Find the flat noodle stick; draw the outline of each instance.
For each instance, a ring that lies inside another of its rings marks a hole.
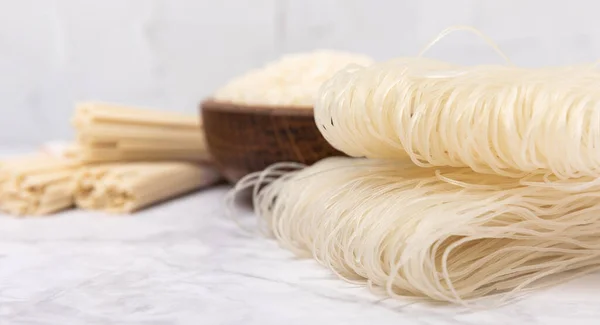
[[[201,142],[202,140],[200,129],[176,129],[164,127],[153,126],[153,127],[134,125],[100,124],[90,124],[81,129],[81,136],[105,140],[112,139],[121,139],[125,138],[132,139],[188,139],[186,140]]]
[[[184,144],[176,145],[175,143],[172,147],[168,144],[161,144],[153,147],[151,143],[139,143],[138,145],[129,143],[114,143],[109,145],[107,142],[103,144],[97,144],[84,146],[79,150],[84,150],[88,152],[95,152],[99,153],[102,151],[109,151],[132,152],[132,153],[137,152],[143,151],[150,152],[163,152],[169,154],[180,152],[181,153],[190,154],[189,147]],[[203,156],[202,153],[192,153],[192,156]],[[198,150],[202,150],[204,147],[198,147]]]
[[[175,120],[172,123],[168,117],[162,118],[156,121],[143,121],[148,118],[141,114],[137,114],[137,120],[134,120],[135,116],[129,116],[125,115],[121,120],[118,115],[113,118],[98,118],[97,116],[90,114],[79,114],[76,110],[75,115],[72,119],[72,124],[75,126],[79,126],[91,124],[129,125],[136,125],[141,127],[158,128],[166,128],[186,130],[195,130],[202,126],[200,117],[193,117],[191,116],[187,117],[188,121],[187,123],[182,123]]]
[[[209,156],[205,152],[175,151],[130,151],[114,149],[93,149],[85,148],[75,152],[69,153],[69,156],[86,163],[106,162],[125,161],[147,161],[151,160],[170,161],[176,160],[183,161],[197,161],[199,162],[208,160]]]
[[[112,213],[130,213],[162,201],[199,189],[215,184],[221,179],[219,173],[211,167],[196,164],[180,162],[154,162],[150,163],[137,163],[111,164],[101,165],[83,168],[76,176],[76,183],[75,198],[77,206],[85,209],[96,210],[101,210]]]
[[[117,146],[121,148],[146,148],[150,149],[163,148],[168,149],[172,148],[187,149],[191,147],[204,148],[206,147],[205,141],[199,142],[195,139],[192,141],[187,141],[179,139],[175,140],[166,139],[162,140],[158,140],[150,139],[152,140],[138,139],[120,139],[117,141],[104,141],[94,140],[93,138],[79,137],[78,141],[81,146],[100,148],[116,148]]]
[[[66,167],[60,167],[54,170],[50,173],[36,174],[29,176],[22,180],[22,187],[35,187],[51,183],[56,182],[70,178],[72,176],[73,170],[71,166]]]
[[[64,199],[48,202],[44,202],[44,204],[38,209],[37,214],[38,215],[45,215],[54,213],[58,211],[66,209],[64,208],[73,206],[73,198],[71,197],[69,198],[62,198]]]
[[[69,182],[60,182],[55,185],[48,188],[45,195],[42,199],[43,202],[47,202],[64,201],[68,196],[71,201],[72,191],[72,184]]]
[[[207,147],[201,123],[201,119],[195,115],[188,116],[176,113],[169,113],[109,104],[85,103],[77,106],[74,122],[77,133],[77,145],[67,150],[67,155],[86,163],[95,162],[139,161],[156,160],[206,162],[211,160]]]
[[[49,157],[43,154],[38,154],[34,155],[29,155],[21,157],[14,157],[1,162],[0,163],[0,175],[8,173],[13,169],[17,168],[20,172],[25,173],[29,171],[39,173],[43,171],[58,170],[70,168],[71,164],[66,164],[64,161],[55,159],[48,159]]]
[[[203,157],[202,153],[190,153],[189,149],[178,147],[173,147],[161,146],[157,147],[143,146],[138,146],[124,145],[124,146],[119,143],[116,148],[112,149],[105,149],[108,150],[117,150],[121,152],[128,152],[132,154],[141,153],[153,154],[154,153],[163,153],[171,155],[176,155],[180,154],[184,156],[197,157]],[[92,148],[93,151],[96,148]]]
[[[114,141],[110,141],[100,140],[101,141],[88,140],[84,137],[78,137],[80,138],[78,142],[80,146],[92,148],[116,148],[118,142]]]
[[[176,141],[178,142],[170,141],[155,141],[133,140],[124,140],[118,142],[118,147],[126,149],[134,149],[141,148],[150,150],[163,149],[178,149],[185,150],[189,148],[192,144],[188,142]],[[202,143],[192,145],[205,149],[206,145],[203,141]]]
[[[14,158],[0,163],[0,210],[13,215],[45,215],[69,208],[74,205],[72,176],[79,166],[73,161],[40,154]]]
[[[91,116],[106,118],[123,120],[122,116],[135,116],[135,122],[144,121],[155,121],[159,123],[163,123],[176,124],[177,122],[182,125],[195,125],[199,123],[200,120],[191,118],[189,114],[174,112],[165,112],[154,109],[126,106],[124,105],[103,103],[83,103],[78,106],[79,111],[84,112]]]
[[[199,121],[183,120],[182,122],[178,117],[177,119],[159,116],[149,119],[147,116],[141,119],[139,114],[124,114],[117,116],[109,116],[102,114],[96,114],[92,115],[88,115],[78,116],[73,119],[73,124],[99,123],[126,124],[134,124],[142,126],[161,127],[159,126],[176,127],[184,129],[196,129],[201,125]]]
[[[100,121],[122,122],[138,124],[173,125],[177,126],[194,128],[200,126],[200,121],[197,116],[191,117],[189,115],[171,112],[167,113],[154,110],[138,108],[134,108],[121,105],[109,104],[100,104],[87,103],[79,105],[76,111],[76,119],[79,117],[86,119]]]

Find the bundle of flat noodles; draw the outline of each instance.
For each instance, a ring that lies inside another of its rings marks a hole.
[[[73,122],[77,135],[77,144],[69,150],[70,156],[86,163],[125,161],[165,160],[176,161],[209,161],[210,157],[207,150],[201,121],[199,116],[187,115],[104,103],[82,103],[77,106]]]
[[[423,167],[440,166],[469,167],[479,173],[490,173],[513,177],[521,177],[531,174],[549,174],[564,179],[586,176],[600,177],[600,91],[600,69],[592,65],[540,68],[521,68],[513,66],[488,65],[462,66],[419,57],[396,59],[363,67],[355,65],[339,72],[322,86],[315,107],[315,121],[324,137],[337,149],[355,157],[402,159],[408,157],[416,164]]]
[[[75,199],[78,207],[93,210],[101,210],[112,213],[130,213],[171,198],[185,194],[195,190],[215,184],[220,180],[220,174],[212,167],[198,164],[183,162],[133,162],[129,163],[107,164],[92,166],[84,166],[75,177]]]
[[[72,176],[78,166],[76,162],[43,154],[30,155],[14,157],[0,162],[0,210],[15,215],[44,215],[49,214],[72,207],[74,202]]]
[[[469,168],[420,168],[408,160],[402,161],[348,158],[329,158],[307,168],[289,173],[290,164],[279,164],[240,180],[232,194],[254,185],[254,208],[268,234],[274,236],[282,246],[303,257],[312,257],[346,280],[366,284],[393,297],[420,298],[464,304],[469,304],[481,297],[495,296],[504,302],[528,290],[554,284],[600,268],[600,184],[580,190],[575,183],[547,188],[542,181],[524,185],[517,179],[473,173]]]

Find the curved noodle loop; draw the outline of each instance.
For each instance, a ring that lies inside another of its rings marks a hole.
[[[467,168],[423,169],[409,162],[345,158],[329,158],[303,170],[295,171],[276,179],[266,174],[281,175],[275,168],[247,176],[247,180],[270,179],[271,183],[266,186],[260,180],[255,183],[261,189],[255,198],[255,210],[270,232],[284,247],[303,257],[313,257],[346,280],[363,282],[375,288],[382,288],[391,296],[413,297],[467,304],[473,299],[496,294],[504,301],[523,291],[568,280],[569,276],[551,277],[571,270],[574,277],[600,268],[600,184],[584,190],[573,190],[568,187],[544,188],[520,185],[518,180],[492,175],[477,175]]]
[[[550,174],[562,179],[586,176],[600,177],[600,91],[600,71],[589,65],[532,69],[493,65],[466,67],[424,58],[401,58],[364,67],[353,66],[339,72],[322,85],[315,109],[315,119],[320,131],[333,146],[351,156],[359,157],[400,159],[408,157],[420,167],[442,166],[469,167],[478,173],[495,174],[511,177],[522,177],[532,174]]]

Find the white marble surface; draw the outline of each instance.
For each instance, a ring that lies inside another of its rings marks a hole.
[[[233,222],[225,218],[222,199],[228,188],[218,187],[174,201],[131,216],[112,216],[96,213],[69,211],[53,217],[21,219],[0,215],[0,324],[94,325],[99,324],[183,324],[198,325],[229,324],[233,325],[328,324],[538,324],[597,324],[600,317],[600,275],[593,275],[544,292],[534,294],[514,304],[493,310],[470,312],[451,307],[439,307],[390,301],[374,296],[365,289],[342,282],[311,260],[298,260],[269,239],[249,236]],[[240,216],[244,222],[252,222],[253,215],[247,214]]]

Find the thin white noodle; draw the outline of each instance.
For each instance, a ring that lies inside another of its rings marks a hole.
[[[264,230],[284,247],[302,257],[312,257],[341,277],[355,283],[364,283],[383,289],[389,296],[443,301],[472,306],[486,306],[490,303],[505,303],[527,291],[565,281],[575,274],[584,274],[600,268],[600,184],[576,192],[565,184],[566,190],[557,184],[553,187],[520,184],[519,180],[500,176],[475,174],[468,168],[445,167],[430,169],[421,168],[408,161],[385,161],[369,159],[329,158],[307,168],[282,163],[246,177],[228,194],[229,205],[244,188],[254,186],[254,208]]]
[[[478,173],[497,174],[514,178],[521,178],[533,175],[549,175],[557,181],[589,176],[600,177],[600,95],[600,71],[592,64],[559,67],[523,68],[512,66],[485,65],[463,66],[420,57],[405,57],[361,67],[355,66],[341,70],[322,85],[315,107],[315,121],[322,134],[334,147],[354,157],[401,159],[407,157],[420,167],[469,167]]]

